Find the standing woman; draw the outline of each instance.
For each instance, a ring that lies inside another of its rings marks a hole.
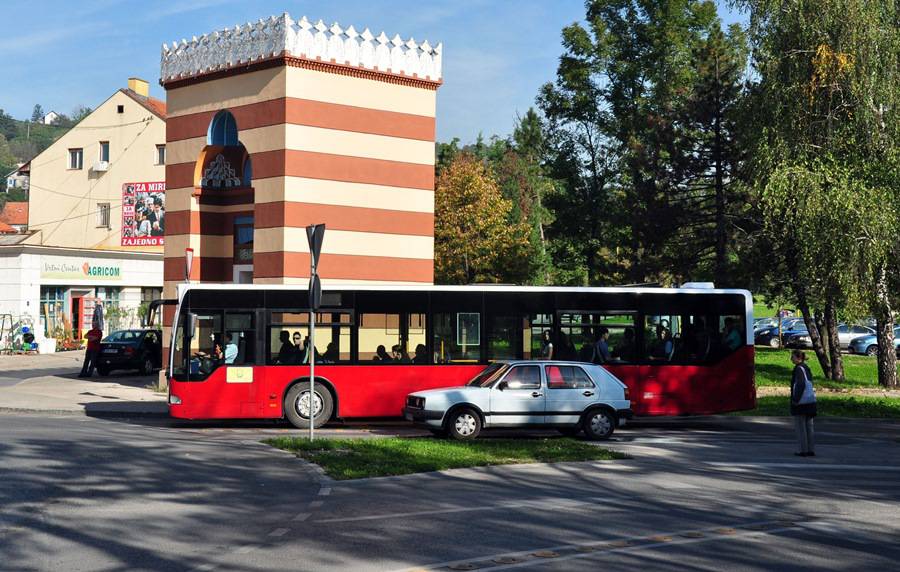
[[[794,455],[806,457],[815,455],[813,420],[817,413],[816,397],[812,382],[812,371],[806,363],[806,354],[800,350],[792,350],[791,360],[795,365],[792,376],[790,413],[793,417],[799,445],[799,451]]]

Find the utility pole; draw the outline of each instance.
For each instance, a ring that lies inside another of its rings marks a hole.
[[[315,408],[315,331],[315,315],[321,304],[321,285],[317,270],[318,259],[321,251],[325,228],[324,224],[308,225],[306,229],[310,254],[310,279],[308,289],[308,301],[310,310],[309,321],[310,328],[309,335],[309,344],[307,350],[310,368],[310,384],[308,397],[309,441],[314,441],[314,425],[316,413]]]

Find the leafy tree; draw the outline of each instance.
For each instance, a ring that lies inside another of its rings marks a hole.
[[[40,104],[36,104],[33,109],[33,112],[31,118],[31,122],[37,123],[41,121],[45,114],[41,105]]]
[[[5,136],[0,132],[0,179],[0,188],[5,190],[6,186],[6,175],[16,166],[16,162],[15,158],[11,152]]]
[[[896,257],[890,255],[898,229],[897,204],[898,143],[900,86],[898,7],[895,1],[869,2],[862,0],[800,0],[788,3],[765,0],[749,0],[745,3],[751,10],[751,34],[759,83],[755,90],[758,127],[753,172],[761,200],[762,211],[774,248],[772,254],[781,258],[792,279],[792,289],[804,315],[815,350],[826,374],[837,380],[844,377],[836,330],[840,308],[872,308],[879,323],[879,344],[892,349],[893,311],[888,293],[898,271]],[[880,351],[879,378],[886,385],[897,384],[893,351]]]
[[[477,282],[503,282],[522,283],[531,273],[527,224],[511,224],[508,219],[513,204],[503,197],[492,175],[483,162],[469,152],[460,152],[441,171],[436,183],[435,198],[435,280],[439,283],[463,284]]]
[[[15,137],[18,133],[18,126],[16,120],[6,113],[4,110],[0,109],[0,132],[8,141]]]

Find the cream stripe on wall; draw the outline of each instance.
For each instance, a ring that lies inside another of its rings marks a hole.
[[[250,154],[261,152],[288,149],[403,162],[426,165],[434,165],[434,146],[433,142],[290,124],[263,127],[239,131],[239,138]],[[170,164],[186,163],[196,161],[206,142],[205,136],[185,140],[170,142],[167,147],[167,158]]]
[[[166,96],[167,104],[167,116],[170,118],[188,114],[219,110],[278,98],[285,97],[286,68],[278,67],[233,76],[167,90]]]
[[[194,255],[197,257],[203,257],[224,258],[233,256],[233,240],[231,236],[204,236],[202,240],[200,235],[167,235],[165,238],[165,245],[167,252],[182,255],[187,247],[194,248]]]
[[[434,248],[433,237],[334,230],[327,230],[322,249],[323,253],[419,259],[432,259]],[[254,232],[254,252],[308,252],[307,238],[304,228],[271,228],[261,229],[257,228]]]
[[[256,203],[284,201],[393,210],[430,213],[434,213],[434,191],[406,188],[295,177],[273,177],[254,181]]]
[[[286,149],[395,161],[434,166],[435,148],[434,142],[363,133],[291,124],[286,124]]]
[[[380,110],[406,113],[431,117],[435,117],[436,107],[436,91],[427,89],[396,84],[300,68],[290,67],[287,71],[287,96]]]
[[[167,211],[178,211],[189,210],[195,207],[196,199],[192,196],[193,188],[189,187],[184,187],[180,188],[166,189],[166,207]]]

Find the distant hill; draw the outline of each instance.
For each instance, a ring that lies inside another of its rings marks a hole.
[[[0,189],[5,190],[6,181],[4,176],[15,168],[18,163],[27,162],[50,145],[70,128],[70,123],[66,125],[47,125],[18,120],[13,118],[0,109]]]

